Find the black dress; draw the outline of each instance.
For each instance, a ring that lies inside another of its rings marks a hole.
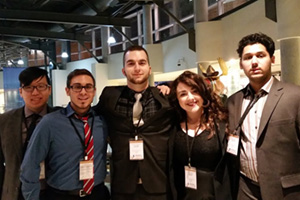
[[[195,137],[191,152],[191,165],[197,169],[197,190],[191,189],[185,187],[185,181],[184,166],[188,166],[187,137],[189,142],[189,148],[191,148],[193,137],[187,136],[181,129],[176,132],[174,143],[173,157],[174,175],[175,185],[177,192],[178,200],[215,200],[213,176],[216,168],[221,158],[222,154],[221,146],[217,135],[215,133],[212,138],[208,139],[209,131],[205,130],[199,135]]]

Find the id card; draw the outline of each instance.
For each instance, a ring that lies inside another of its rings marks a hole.
[[[142,139],[139,139],[135,140],[130,140],[129,143],[129,155],[130,153],[129,158],[131,160],[143,160],[144,158],[144,148],[143,141]]]
[[[185,187],[188,188],[195,189],[196,191],[197,187],[197,175],[196,168],[194,167],[185,166]]]
[[[236,156],[238,153],[239,140],[239,136],[235,135],[230,135],[228,141],[227,150],[226,150],[227,152],[232,154]]]
[[[40,174],[39,178],[40,180],[45,179],[45,161],[42,161],[40,164]]]
[[[79,172],[79,180],[83,180],[92,179],[94,177],[93,160],[83,160],[85,161],[80,161]]]

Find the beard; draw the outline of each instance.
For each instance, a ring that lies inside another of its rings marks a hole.
[[[143,77],[136,78],[129,76],[127,76],[127,80],[132,83],[135,84],[143,84],[147,82],[148,82],[148,78],[149,76],[148,75],[144,75]]]

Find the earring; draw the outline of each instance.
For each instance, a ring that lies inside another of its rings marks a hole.
[[[209,99],[208,101],[207,99],[207,103],[202,105],[202,107],[206,108],[209,107],[210,103]]]

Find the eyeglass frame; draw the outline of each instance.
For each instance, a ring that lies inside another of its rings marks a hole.
[[[32,93],[35,89],[40,92],[42,91],[46,91],[50,86],[49,84],[45,84],[41,83],[42,84],[38,84],[37,86],[28,85],[24,86],[24,84],[21,88],[26,92]],[[37,87],[41,87],[41,86],[46,87],[43,89]]]
[[[77,93],[81,92],[83,88],[84,88],[86,92],[93,92],[95,89],[95,85],[91,84],[87,84],[84,86],[80,85],[82,84],[76,83],[72,85],[68,87],[68,88],[73,90],[73,91]],[[74,90],[74,87],[75,85],[81,88],[79,89],[81,90],[76,91],[76,89]],[[91,88],[86,88],[89,87]]]

